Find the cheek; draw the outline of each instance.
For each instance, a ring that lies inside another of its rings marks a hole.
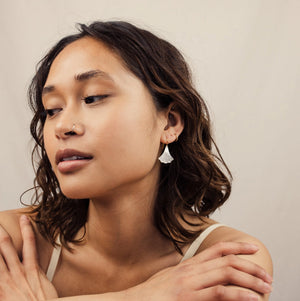
[[[52,139],[51,140],[50,130],[46,127],[44,127],[43,131],[44,147],[48,158],[50,162],[52,167],[54,167],[55,159],[55,153],[56,151],[55,146]]]
[[[158,144],[160,139],[159,134],[158,127],[152,113],[144,111],[140,112],[136,109],[137,110],[130,110],[127,114],[123,112],[115,116],[113,124],[111,126],[111,132],[112,136],[123,150],[127,149],[130,152],[141,152],[146,153],[152,150],[153,147]]]
[[[94,128],[92,136],[96,137],[97,143],[95,144],[99,146],[99,151],[97,151],[104,161],[106,166],[113,172],[116,173],[120,172],[120,168],[124,172],[129,173],[135,169],[151,168],[155,162],[159,151],[160,141],[160,135],[159,128],[157,124],[157,118],[155,118],[155,113],[145,110],[139,110],[136,108],[130,108],[129,110],[115,111],[113,117],[103,121],[96,126]]]

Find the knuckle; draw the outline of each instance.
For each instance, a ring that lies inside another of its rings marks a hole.
[[[30,243],[34,243],[35,242],[35,238],[33,234],[34,233],[27,233],[25,237],[26,240]]]
[[[228,242],[220,241],[222,242],[218,242],[215,246],[217,251],[220,256],[224,256],[224,254],[229,253],[230,249],[230,243]]]
[[[1,245],[10,243],[11,241],[11,239],[9,235],[7,234],[2,234],[0,237],[0,243]]]
[[[217,248],[222,250],[226,248],[227,247],[227,243],[225,242],[218,242],[216,245]]]
[[[237,257],[235,255],[231,254],[225,257],[226,259],[227,264],[231,266],[235,265],[237,261]]]
[[[225,287],[221,285],[218,285],[213,288],[213,297],[214,299],[212,300],[222,300],[223,297],[224,299],[225,293],[226,295]]]
[[[232,267],[228,266],[223,269],[223,274],[224,280],[231,280],[233,276],[234,272],[234,269]]]
[[[194,268],[195,267],[191,264],[183,264],[179,266],[178,267],[177,272],[182,275],[183,274],[185,275],[190,273]]]

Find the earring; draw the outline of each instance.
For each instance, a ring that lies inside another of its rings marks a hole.
[[[160,157],[158,158],[161,163],[167,164],[171,163],[174,159],[170,153],[169,151],[168,144],[166,144],[165,147],[164,151]]]

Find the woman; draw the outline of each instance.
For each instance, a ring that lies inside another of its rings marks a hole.
[[[230,174],[211,138],[209,114],[202,99],[192,86],[189,70],[182,56],[174,46],[148,32],[125,22],[96,22],[88,26],[81,24],[79,33],[64,38],[55,45],[41,62],[30,88],[30,102],[34,115],[31,125],[31,132],[36,142],[34,154],[38,154],[35,203],[25,211],[17,210],[1,213],[0,245],[1,255],[0,297],[4,300],[41,300],[76,296],[74,300],[267,300],[271,289],[272,266],[270,257],[264,246],[255,238],[209,219],[208,215],[225,202],[230,195],[231,184],[223,170]]]

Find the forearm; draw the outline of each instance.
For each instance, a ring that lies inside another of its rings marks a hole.
[[[272,271],[271,266],[265,265],[269,258],[261,251],[262,255],[254,256],[260,248],[256,245],[243,242],[219,242],[207,248],[195,256],[177,265],[161,270],[146,281],[138,285],[119,292],[114,292],[95,295],[88,295],[59,298],[55,288],[38,266],[34,234],[29,221],[26,217],[20,220],[21,232],[23,240],[23,261],[20,262],[18,255],[8,233],[0,225],[0,289],[1,301],[23,300],[30,301],[38,300],[67,301],[123,301],[177,300],[183,300],[187,301],[196,300],[208,301],[213,300],[259,300],[257,293],[264,294],[270,293],[272,278],[265,269]],[[264,295],[264,300],[268,299],[268,295]],[[230,284],[235,287],[225,285]],[[249,289],[245,293],[244,289]]]
[[[71,297],[67,297],[57,298],[49,300],[50,301],[118,301],[131,300],[133,301],[128,295],[127,291],[122,291],[120,292],[116,292],[100,294],[87,295],[75,296]]]

